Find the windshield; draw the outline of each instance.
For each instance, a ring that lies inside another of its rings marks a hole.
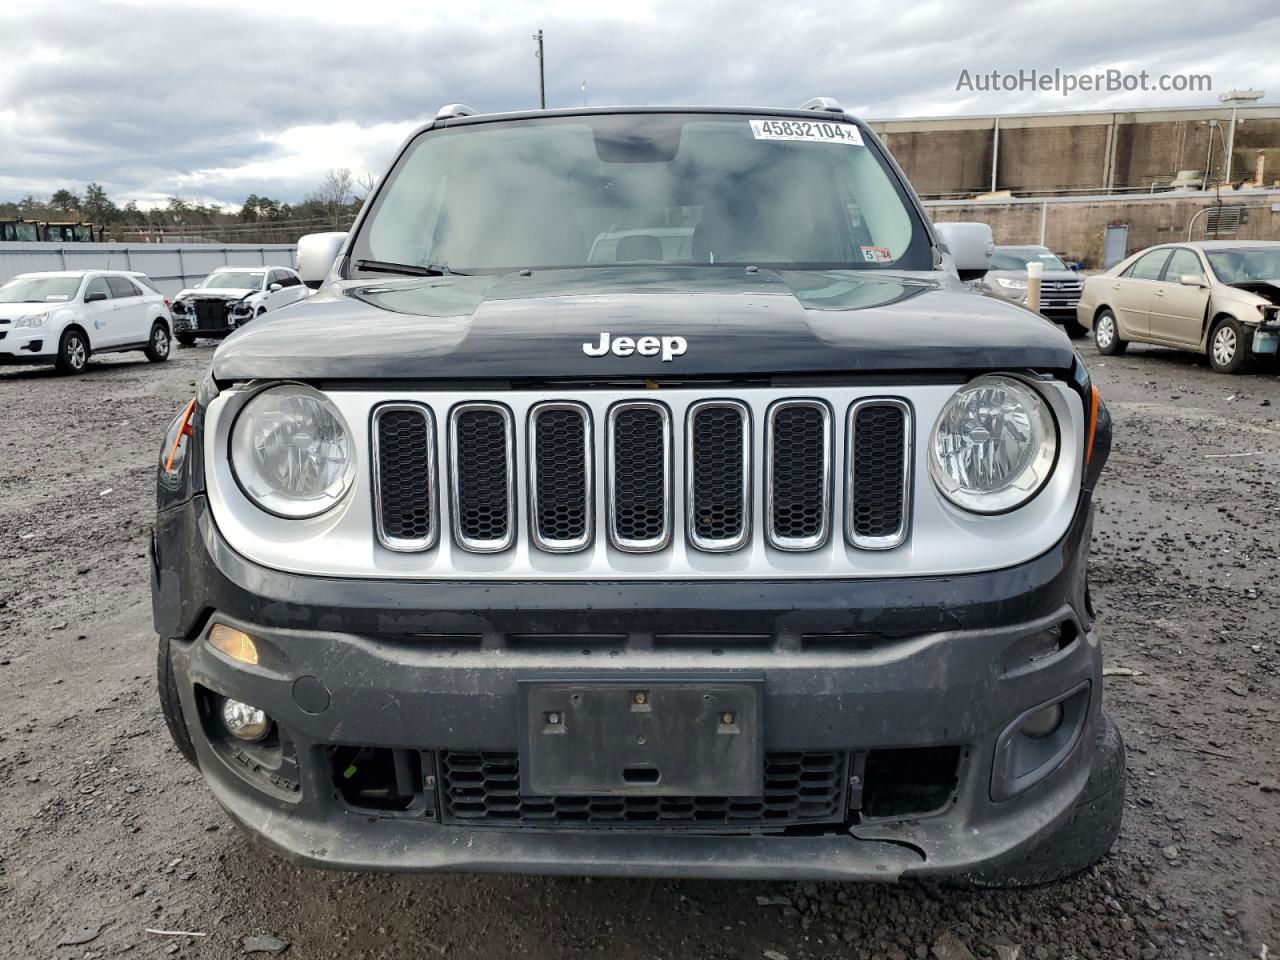
[[[210,274],[199,284],[199,288],[244,289],[260,289],[265,274],[260,272],[221,271]]]
[[[41,302],[58,302],[71,300],[75,295],[81,282],[79,277],[18,277],[0,286],[0,303]]]
[[[424,133],[404,152],[352,247],[354,261],[367,260],[477,272],[539,267],[749,264],[828,269],[931,269],[932,258],[927,236],[900,183],[854,124],[833,121],[726,115],[621,114],[484,123]]]
[[[1069,269],[1062,260],[1046,248],[1036,247],[996,247],[993,253],[990,268],[993,270],[1025,272],[1027,263],[1040,261],[1046,270],[1065,270]]]
[[[1224,283],[1230,284],[1275,281],[1280,280],[1280,246],[1275,247],[1204,250],[1206,255],[1217,277]]]

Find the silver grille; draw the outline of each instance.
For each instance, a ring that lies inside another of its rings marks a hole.
[[[608,468],[609,534],[612,544],[620,550],[638,553],[659,551],[667,545],[671,536],[671,417],[666,405],[651,401],[625,401],[610,407],[608,419]]]
[[[512,546],[515,538],[515,513],[514,434],[512,413],[504,405],[488,402],[471,402],[456,405],[450,413],[451,513],[455,540],[462,549],[478,553],[500,552]]]
[[[858,401],[850,409],[848,424],[846,495],[846,534],[850,544],[861,549],[884,550],[900,546],[907,538],[911,487],[912,412],[902,400],[877,398]]]
[[[687,487],[686,492],[687,535],[691,545],[700,550],[712,552],[731,552],[745,546],[750,534],[751,422],[749,409],[741,402],[730,400],[707,400],[690,405],[685,429]]]
[[[769,408],[766,425],[766,521],[769,540],[775,548],[788,551],[804,551],[816,549],[827,542],[830,526],[831,450],[832,445],[830,408],[821,400],[797,399],[774,402]]]
[[[438,536],[438,516],[434,418],[429,408],[417,403],[387,403],[374,408],[372,430],[374,483],[375,530],[380,541],[388,549],[399,552],[417,552],[435,547]]]
[[[402,553],[427,551],[438,545],[441,497],[445,497],[454,544],[468,553],[499,553],[518,543],[517,500],[528,497],[528,549],[556,555],[591,550],[596,534],[598,499],[609,546],[625,553],[656,553],[671,545],[676,519],[681,519],[686,547],[705,554],[731,554],[751,547],[754,522],[762,523],[766,544],[786,553],[822,550],[830,540],[832,527],[842,514],[844,541],[857,550],[884,551],[904,544],[910,532],[914,416],[910,404],[896,397],[859,398],[848,405],[840,444],[833,435],[834,413],[826,399],[780,398],[764,407],[762,435],[751,405],[737,399],[696,399],[683,406],[679,420],[684,483],[682,500],[675,500],[675,419],[666,403],[654,400],[620,400],[601,408],[601,430],[590,403],[558,398],[529,405],[524,442],[517,445],[513,414],[506,405],[486,400],[456,402],[447,415],[448,478],[437,476],[435,416],[427,402],[379,403],[371,418],[374,523],[381,545]],[[842,454],[841,499],[833,510],[835,454]],[[603,494],[596,493],[598,461],[604,460]],[[523,478],[516,470],[518,461],[528,464]],[[764,497],[753,496],[755,482],[760,482]]]
[[[530,532],[536,547],[549,552],[578,552],[591,544],[594,519],[592,420],[589,409],[577,402],[548,402],[536,405],[530,412],[528,451],[529,462]]]

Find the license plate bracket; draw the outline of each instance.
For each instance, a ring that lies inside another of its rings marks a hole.
[[[763,791],[762,679],[653,679],[640,677],[608,681],[521,681],[519,687],[522,743],[521,792],[529,796],[681,796],[754,797]]]

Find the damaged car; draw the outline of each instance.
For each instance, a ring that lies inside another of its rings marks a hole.
[[[1280,339],[1280,241],[1218,241],[1165,244],[1136,253],[1102,274],[1088,277],[1077,309],[1077,322],[1091,330],[1096,348],[1103,355],[1121,354],[1132,341],[1204,353],[1215,371],[1232,375],[1248,370],[1259,357],[1275,357]]]
[[[265,266],[260,268],[224,267],[213,271],[194,287],[184,289],[177,294],[172,304],[176,338],[181,345],[190,346],[199,338],[223,338],[246,323],[271,311],[305,299],[310,293],[295,270],[285,267]]]
[[[797,108],[617,107],[483,115],[455,103],[409,137],[348,233],[301,238],[298,269],[321,288],[305,302],[220,344],[196,395],[170,426],[159,451],[151,568],[160,706],[174,742],[233,820],[271,848],[311,865],[352,870],[875,880],[930,876],[1015,886],[1067,877],[1104,857],[1118,833],[1124,805],[1124,744],[1103,706],[1103,647],[1088,580],[1093,494],[1111,447],[1110,417],[1088,372],[1060,327],[960,280],[988,269],[992,234],[984,224],[935,224],[871,127],[824,97]]]

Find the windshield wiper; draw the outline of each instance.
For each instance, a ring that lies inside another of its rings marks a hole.
[[[455,275],[464,276],[468,274],[451,269],[445,264],[414,265],[376,260],[362,259],[355,261],[355,267],[360,271],[391,273],[413,276],[442,276]]]

